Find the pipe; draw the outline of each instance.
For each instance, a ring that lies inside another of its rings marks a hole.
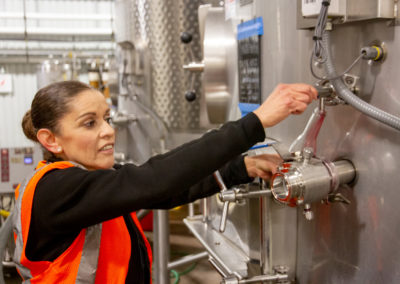
[[[142,209],[136,212],[136,216],[138,219],[139,220],[143,219],[145,216],[151,212],[151,210],[147,209]]]
[[[194,217],[195,213],[194,207],[194,203],[189,203],[188,206],[188,217]]]
[[[92,36],[98,36],[111,37],[114,31],[110,28],[59,28],[37,27],[28,27],[26,31],[29,37],[32,36]],[[22,27],[12,28],[14,27],[7,27],[5,28],[0,28],[0,34],[5,35],[19,35],[23,36],[25,33],[25,29]]]
[[[194,262],[195,262],[204,258],[208,257],[208,252],[206,251],[192,255],[188,255],[181,258],[172,262],[168,263],[168,270],[174,269],[180,266]]]
[[[376,107],[371,105],[359,98],[349,90],[343,82],[341,78],[331,80],[331,82],[334,87],[336,91],[343,100],[364,114],[389,126],[395,129],[400,130],[400,118],[386,112]],[[325,32],[323,36],[323,43],[325,48],[326,54],[326,61],[325,66],[329,77],[335,76],[336,72],[333,62],[330,48],[330,36],[328,32]]]
[[[0,284],[5,284],[5,281],[3,271],[3,263],[2,261],[4,258],[8,242],[9,242],[10,238],[12,238],[12,233],[13,225],[12,220],[14,216],[14,211],[13,211],[3,224],[0,229]]]
[[[153,242],[154,246],[154,283],[159,284],[170,284],[168,265],[169,257],[169,218],[167,210],[154,210],[153,218],[154,226],[154,238]]]
[[[93,20],[110,21],[113,19],[111,14],[61,14],[39,13],[26,13],[26,18],[29,20],[81,20],[88,21]],[[4,12],[0,14],[0,19],[24,19],[24,13],[16,13]]]

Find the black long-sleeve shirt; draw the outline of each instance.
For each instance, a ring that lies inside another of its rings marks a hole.
[[[235,122],[228,122],[218,130],[214,130],[207,133],[201,138],[183,145],[165,154],[153,157],[141,166],[129,164],[121,166],[117,165],[114,170],[103,170],[89,171],[76,167],[54,170],[46,174],[39,182],[35,191],[26,254],[30,260],[43,260],[52,261],[68,248],[82,229],[95,224],[118,217],[123,216],[131,237],[132,247],[143,247],[143,242],[130,218],[128,213],[142,209],[166,209],[204,197],[209,196],[220,191],[212,173],[219,168],[223,178],[228,187],[236,184],[245,183],[251,180],[248,176],[241,153],[246,151],[253,145],[266,137],[259,119],[252,113]],[[128,279],[137,279],[138,275],[132,276],[140,260],[131,258],[128,271],[127,283],[133,283]]]

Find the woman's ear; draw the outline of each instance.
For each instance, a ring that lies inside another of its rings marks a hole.
[[[43,129],[39,129],[37,133],[37,138],[42,145],[44,147],[49,151],[53,153],[57,154],[62,152],[62,148],[57,142],[55,135],[49,129],[41,128]]]

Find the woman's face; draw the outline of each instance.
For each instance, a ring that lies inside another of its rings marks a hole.
[[[70,110],[59,122],[59,133],[55,135],[58,145],[62,147],[62,151],[60,155],[63,159],[76,162],[84,166],[90,170],[111,168],[114,163],[114,150],[115,134],[114,129],[109,125],[110,115],[110,109],[104,97],[99,91],[89,90],[81,93],[74,98],[68,105]]]

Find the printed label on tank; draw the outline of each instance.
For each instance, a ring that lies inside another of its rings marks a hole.
[[[239,24],[237,37],[238,41],[238,58],[239,80],[239,107],[243,116],[257,108],[261,102],[261,61],[260,63],[261,55],[261,37],[263,34],[263,21],[261,17]]]

